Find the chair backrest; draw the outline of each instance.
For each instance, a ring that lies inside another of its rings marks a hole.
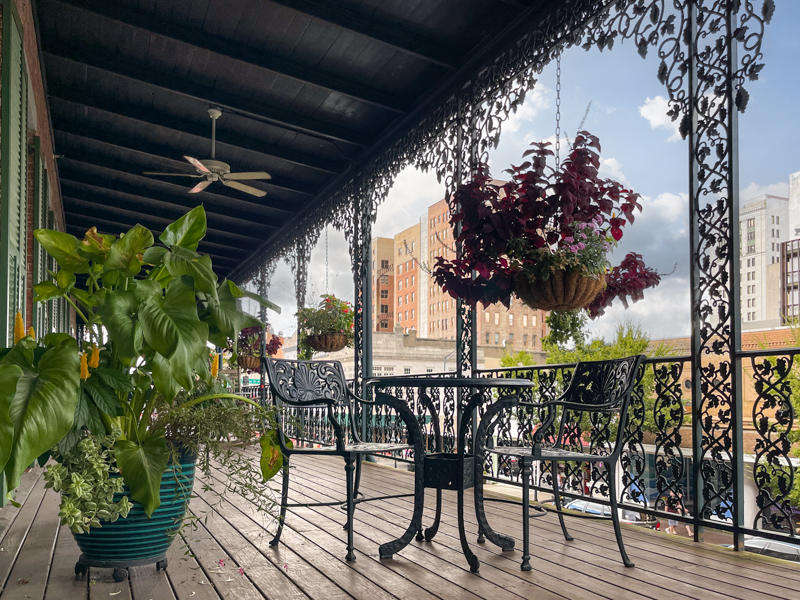
[[[349,402],[347,392],[347,382],[341,363],[337,361],[308,361],[265,358],[271,393],[281,402],[293,406],[315,406],[328,405],[332,402],[336,405],[345,405]]]
[[[583,437],[584,428],[590,426],[593,430],[589,453],[616,454],[621,450],[623,435],[619,435],[619,427],[625,428],[627,408],[637,377],[640,364],[645,357],[642,354],[625,358],[601,361],[581,362],[576,365],[568,387],[559,400],[580,405],[581,409],[563,410],[555,445],[562,447],[568,447],[575,451],[585,451]]]
[[[639,366],[644,356],[638,355],[625,358],[601,361],[583,362],[577,363],[567,390],[563,396],[566,401],[585,405],[590,412],[595,407],[605,406],[622,409],[634,386]]]

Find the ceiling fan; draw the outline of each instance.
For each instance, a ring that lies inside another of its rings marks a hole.
[[[242,180],[258,180],[271,179],[271,175],[265,172],[247,172],[231,173],[230,165],[221,161],[215,160],[216,128],[216,122],[222,113],[218,108],[209,108],[208,113],[212,120],[212,136],[211,159],[199,160],[189,156],[183,156],[196,170],[198,174],[151,172],[144,172],[145,175],[155,175],[197,178],[204,179],[188,191],[191,193],[199,193],[217,180],[224,185],[258,197],[266,196],[266,192],[251,186],[241,183]]]

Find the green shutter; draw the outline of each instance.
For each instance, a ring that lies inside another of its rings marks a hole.
[[[14,314],[18,311],[25,312],[27,199],[27,81],[21,27],[13,2],[6,0],[3,4],[2,77],[2,158],[0,166],[0,334],[5,337],[3,345],[11,345],[13,341]]]
[[[46,328],[48,333],[56,331],[56,301],[51,300],[46,303]],[[55,272],[56,268],[55,260],[50,255],[46,255],[46,263],[48,271]],[[53,211],[48,211],[47,222],[47,229],[55,229],[55,220]]]
[[[34,154],[34,229],[46,228],[47,204],[47,173],[44,167],[43,158],[41,152],[40,139],[37,135],[35,139]],[[33,285],[50,278],[47,272],[46,252],[38,241],[34,238],[33,249]],[[38,337],[47,334],[46,306],[34,301],[32,322]]]

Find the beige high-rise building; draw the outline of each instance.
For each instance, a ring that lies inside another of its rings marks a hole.
[[[395,300],[394,287],[394,240],[390,238],[379,238],[372,239],[371,249],[372,305],[373,331],[393,331],[393,308]]]

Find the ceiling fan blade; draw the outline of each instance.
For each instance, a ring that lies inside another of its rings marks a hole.
[[[184,156],[185,159],[196,168],[199,172],[204,173],[210,173],[209,169],[198,160],[192,157],[188,156]]]
[[[223,184],[227,186],[241,191],[252,195],[258,197],[262,197],[266,195],[266,192],[250,186],[233,181],[229,181],[224,179],[219,179]]]
[[[198,193],[202,191],[209,186],[212,182],[212,180],[208,179],[205,180],[199,183],[190,190],[189,189],[189,193]]]
[[[150,175],[173,176],[179,176],[183,177],[200,178],[204,176],[200,174],[175,173],[155,172],[143,172],[144,175]]]
[[[225,179],[234,180],[260,180],[271,179],[271,175],[269,173],[263,172],[247,172],[229,173],[224,176]]]

